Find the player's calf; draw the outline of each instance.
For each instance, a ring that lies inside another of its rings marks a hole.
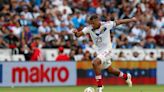
[[[130,73],[124,74],[126,73],[120,72],[119,77],[120,77],[126,80],[126,84],[127,83],[129,87],[132,87],[132,82],[131,78],[132,78]]]
[[[102,92],[103,86],[103,84],[101,72],[101,60],[99,58],[95,58],[97,59],[94,59],[92,63],[94,71],[95,71],[96,76],[95,77],[97,85],[98,89],[97,87],[97,92]]]
[[[122,78],[126,80],[126,82],[129,86],[130,88],[132,85],[131,76],[128,72],[127,74],[125,73],[124,73],[118,69],[114,68],[111,66],[109,66],[108,69],[109,72],[114,75]]]

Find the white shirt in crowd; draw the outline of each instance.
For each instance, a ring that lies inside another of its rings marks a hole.
[[[162,28],[163,25],[164,27],[164,16],[160,21],[159,19],[154,21],[156,25],[158,28]]]
[[[63,4],[63,0],[51,0],[52,4],[58,6],[62,5]]]
[[[40,33],[47,33],[51,31],[50,27],[47,26],[47,27],[40,26],[38,29]]]
[[[136,35],[136,37],[140,37],[145,38],[146,36],[146,35],[145,31],[139,28],[134,27],[132,30],[132,33]]]
[[[20,35],[22,31],[22,27],[18,27],[14,26],[15,27],[11,27],[11,29],[16,36],[20,37]]]
[[[20,14],[24,15],[25,19],[27,19],[32,20],[33,18],[33,16],[31,12],[23,12]]]
[[[60,5],[58,8],[58,9],[62,14],[65,9],[66,11],[66,15],[72,14],[72,11],[70,7],[68,6]]]

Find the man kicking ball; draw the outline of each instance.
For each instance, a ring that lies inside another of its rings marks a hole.
[[[131,74],[122,72],[118,69],[112,67],[111,64],[111,60],[110,60],[112,56],[112,46],[110,34],[110,30],[116,26],[120,24],[125,24],[131,22],[135,22],[137,21],[135,17],[134,17],[130,19],[125,19],[113,21],[102,22],[100,21],[98,16],[96,15],[92,15],[89,19],[89,25],[83,28],[83,30],[81,31],[74,30],[73,33],[74,33],[76,37],[81,37],[79,36],[85,35],[89,33],[93,42],[94,42],[96,48],[95,48],[97,55],[97,56],[92,62],[93,68],[96,75],[95,78],[96,78],[97,86],[97,92],[102,92],[103,88],[102,78],[101,71],[103,69],[107,69],[110,73],[115,75],[116,76],[120,77],[126,80],[126,82],[129,86],[130,87],[132,86],[131,75]]]

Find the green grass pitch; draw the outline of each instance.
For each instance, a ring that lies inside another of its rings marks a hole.
[[[83,92],[83,90],[87,87],[89,86],[69,86],[67,87],[20,87],[8,88],[10,87],[4,88],[0,87],[0,92]],[[164,92],[164,85],[160,85],[162,86],[134,86],[131,88],[130,88],[126,86],[105,86],[105,88],[103,92]]]

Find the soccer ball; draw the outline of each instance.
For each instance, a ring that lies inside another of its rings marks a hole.
[[[90,87],[88,87],[83,91],[86,92],[95,92],[94,88]]]

